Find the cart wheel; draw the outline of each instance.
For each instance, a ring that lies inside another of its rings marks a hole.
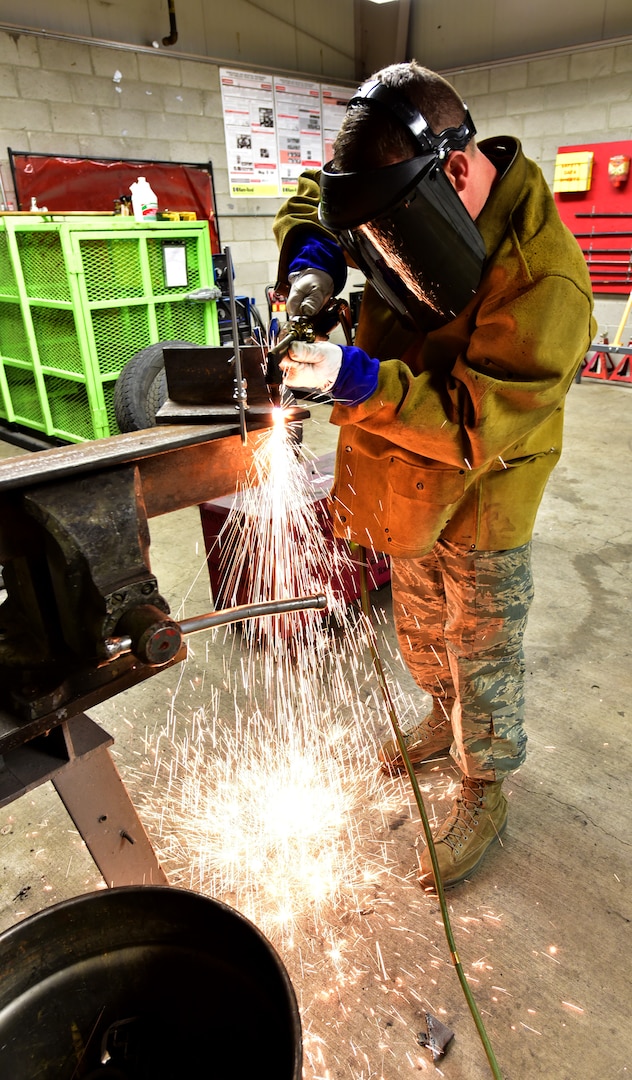
[[[114,406],[117,423],[121,432],[131,432],[156,426],[156,413],[166,400],[167,392],[163,353],[164,346],[196,346],[193,342],[168,340],[152,344],[133,355],[125,365],[116,381],[114,389]]]

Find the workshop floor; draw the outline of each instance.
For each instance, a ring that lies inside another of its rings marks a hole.
[[[526,640],[529,754],[525,765],[507,785],[511,813],[502,848],[494,849],[472,880],[447,894],[458,950],[504,1080],[593,1080],[632,1075],[630,988],[632,862],[631,593],[632,581],[631,388],[585,380],[569,392],[565,452],[546,492],[533,540],[536,593]],[[327,963],[325,936],[304,944],[302,958],[283,953],[304,1015],[306,1080],[438,1075],[453,1080],[480,1080],[493,1074],[452,964],[436,900],[422,895],[415,882],[416,840],[422,829],[402,781],[401,804],[384,819],[383,836],[392,870],[374,891],[370,908],[342,913],[340,923],[354,950],[339,981]],[[0,810],[0,931],[54,903],[104,885],[50,783]],[[191,660],[90,711],[115,738],[113,753],[124,780],[134,792],[147,734],[166,722],[177,686],[177,710],[183,715],[204,703],[208,687],[225,679],[226,662],[221,643],[202,634],[193,639]],[[211,608],[198,511],[194,508],[151,521],[152,566],[175,614],[193,615]],[[416,1036],[426,1030],[424,1011],[438,1017],[456,1034],[444,1058],[435,1064]],[[435,813],[442,814],[452,770],[443,762],[425,765],[418,775]],[[337,431],[327,423],[329,408],[319,404],[305,426],[305,442],[319,455],[333,448]],[[376,607],[390,611],[389,586],[373,594]],[[373,717],[377,737],[387,733],[387,719]],[[1,456],[23,453],[8,444],[0,444]],[[411,681],[401,673],[404,690],[413,690]]]

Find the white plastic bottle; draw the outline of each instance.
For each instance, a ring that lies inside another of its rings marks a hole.
[[[135,183],[134,181],[130,187],[132,198],[132,204],[135,220],[139,223],[156,220],[158,204],[157,198],[146,178],[140,175]]]

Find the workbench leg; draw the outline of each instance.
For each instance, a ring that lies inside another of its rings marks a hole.
[[[70,761],[52,780],[54,786],[108,886],[137,885],[167,885],[168,881],[106,746],[97,749],[87,756]]]

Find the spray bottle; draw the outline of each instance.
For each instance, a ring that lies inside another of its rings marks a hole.
[[[132,196],[132,204],[135,220],[139,223],[156,220],[158,203],[157,198],[151,187],[145,177],[139,176],[136,182],[131,183],[130,189]]]

